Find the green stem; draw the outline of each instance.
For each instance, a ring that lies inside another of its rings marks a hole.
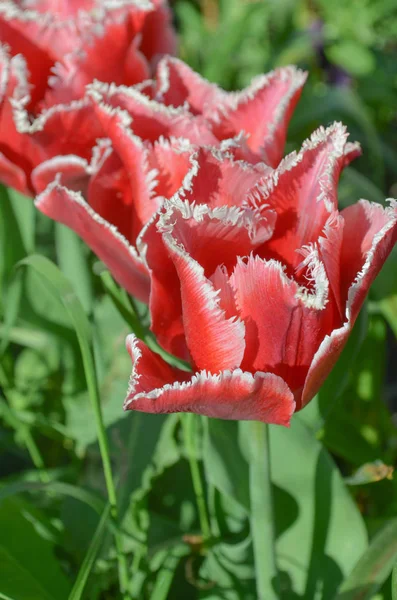
[[[181,414],[182,425],[184,433],[185,447],[189,463],[194,491],[198,510],[200,525],[204,540],[205,542],[211,538],[211,532],[205,499],[199,464],[197,457],[195,438],[195,423],[197,416],[191,413]]]
[[[251,529],[253,541],[256,574],[257,596],[258,600],[275,600],[280,598],[280,590],[276,560],[274,518],[270,458],[269,425],[259,422],[250,423],[251,431],[250,484],[251,516]]]
[[[92,353],[87,354],[83,353],[83,361],[86,374],[87,386],[94,413],[99,446],[102,461],[105,480],[110,507],[110,513],[114,521],[118,524],[119,519],[116,490],[113,477],[111,465],[109,444],[103,419],[98,387],[96,377],[91,375],[96,372],[93,362]],[[114,535],[118,565],[120,585],[124,600],[129,600],[130,597],[127,591],[129,582],[127,561],[123,549],[122,537],[119,531],[115,531]]]

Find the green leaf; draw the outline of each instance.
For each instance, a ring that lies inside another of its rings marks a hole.
[[[309,599],[314,597],[318,585],[323,591],[322,600],[331,599],[343,577],[353,566],[367,546],[367,534],[363,520],[348,491],[337,468],[328,453],[303,422],[300,415],[295,415],[290,429],[275,426],[270,429],[271,466],[275,512],[277,560],[283,576],[283,588]],[[249,423],[243,422],[238,424],[238,435],[234,421],[218,421],[213,425],[210,419],[208,434],[212,440],[207,440],[204,452],[205,469],[209,480],[221,493],[233,498],[247,512],[246,497],[248,485],[248,467],[251,437]],[[226,576],[224,566],[224,586],[232,585],[230,575]],[[215,453],[212,461],[212,448]]]
[[[208,482],[212,483],[215,487],[223,493],[237,500],[241,506],[245,508],[248,514],[250,510],[250,504],[249,481],[247,463],[236,445],[239,433],[238,424],[236,421],[231,421],[226,427],[223,421],[216,419],[205,419],[205,432],[203,448],[203,458]]]
[[[74,231],[59,223],[55,223],[55,240],[57,255],[57,262],[61,270],[70,280],[85,311],[89,311],[92,307],[93,297],[91,276],[87,261],[87,253],[82,241]]]
[[[42,491],[51,494],[57,494],[69,496],[87,504],[100,514],[103,509],[104,501],[99,497],[97,495],[82,488],[71,484],[55,481],[47,483],[27,481],[23,481],[10,484],[0,488],[0,503],[7,498],[11,497],[22,492],[31,492]]]
[[[367,546],[367,534],[363,520],[330,456],[300,419],[299,415],[294,415],[290,430],[282,427],[272,427],[270,431],[270,446],[272,481],[283,493],[277,506],[277,495],[275,500],[278,562],[280,570],[285,572],[289,587],[306,598],[314,598],[316,589],[322,589],[322,600],[331,599],[344,575],[348,573]],[[242,440],[246,446],[249,442],[249,429],[246,423],[239,424],[244,434]]]
[[[392,600],[397,600],[397,564],[395,564],[392,574]]]
[[[54,555],[54,544],[47,534],[44,520],[28,502],[15,498],[7,498],[0,503],[0,574],[0,592],[20,600],[64,600],[67,596],[70,585]]]
[[[190,553],[187,544],[179,544],[169,551],[163,564],[157,575],[154,587],[149,600],[166,600],[170,597],[169,592],[175,576],[175,572],[182,558]]]
[[[37,255],[33,255],[17,263],[20,265],[31,266],[39,275],[45,279],[52,295],[56,298],[61,300],[73,324],[84,354],[86,348],[91,344],[91,333],[89,323],[78,298],[70,282],[54,263],[43,256]]]
[[[32,198],[25,196],[10,188],[7,188],[7,192],[19,229],[23,243],[27,253],[34,253],[35,241],[36,219],[38,213]]]
[[[357,564],[343,583],[340,588],[336,600],[371,600],[390,574],[397,559],[397,519],[392,519],[374,538],[366,552],[361,557]]]
[[[108,519],[109,519],[111,506],[107,505],[102,515],[85,558],[79,572],[72,590],[69,596],[68,600],[81,600],[87,580],[94,566],[96,558],[101,546],[105,532]]]

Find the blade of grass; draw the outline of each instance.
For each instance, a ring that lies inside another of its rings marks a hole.
[[[100,549],[106,528],[107,522],[110,516],[111,510],[111,505],[109,504],[104,510],[86,555],[80,569],[76,580],[72,590],[69,596],[69,600],[79,600],[82,598],[85,586],[89,576],[94,566],[96,558]]]
[[[61,300],[74,326],[80,348],[88,391],[94,413],[101,456],[112,518],[118,524],[118,509],[116,491],[112,472],[108,440],[103,419],[92,346],[92,338],[90,325],[82,306],[71,284],[56,265],[43,256],[33,255],[17,263],[34,268],[46,281],[55,296]],[[123,550],[121,537],[118,533],[114,536],[119,569],[119,575],[120,585],[123,596],[126,600],[130,597],[127,592],[128,582],[128,571],[126,559]]]
[[[372,599],[390,574],[397,559],[397,518],[394,518],[374,537],[367,550],[360,559],[351,573],[342,584],[335,600],[368,600]]]

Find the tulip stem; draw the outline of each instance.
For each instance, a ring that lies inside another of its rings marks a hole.
[[[190,468],[194,492],[195,493],[201,531],[204,539],[204,543],[209,540],[211,536],[211,532],[203,486],[199,463],[197,457],[197,437],[195,428],[195,424],[198,420],[196,415],[191,413],[183,413],[181,417],[184,435],[185,447]]]
[[[84,345],[81,347],[88,392],[91,402],[94,414],[99,446],[110,507],[110,514],[116,524],[119,524],[119,516],[116,489],[113,477],[110,455],[109,443],[103,418],[95,366],[95,361],[92,350]],[[118,531],[114,531],[114,537],[118,564],[119,580],[123,600],[130,600],[130,596],[127,591],[129,582],[127,561],[123,548],[122,534]]]
[[[275,600],[280,598],[280,591],[276,559],[273,499],[271,477],[269,432],[269,425],[259,422],[251,422],[250,427],[251,436],[250,445],[251,445],[249,474],[251,510],[251,529],[253,544],[256,576],[257,596],[258,600]]]

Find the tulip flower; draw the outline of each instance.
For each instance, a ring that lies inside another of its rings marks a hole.
[[[101,130],[93,116],[91,104],[84,96],[86,85],[97,79],[132,85],[150,77],[152,69],[162,54],[175,51],[175,41],[167,5],[161,0],[128,0],[121,2],[79,0],[60,2],[53,0],[29,2],[29,8],[23,8],[20,2],[5,1],[0,3],[0,38],[3,44],[0,49],[0,68],[2,75],[0,94],[0,180],[27,195],[33,195],[36,191],[31,181],[32,170],[43,161],[58,155],[74,154],[88,160],[97,138],[101,137]]]
[[[234,159],[228,152],[208,147],[198,148],[181,139],[166,140],[161,139],[152,143],[144,142],[121,126],[119,140],[112,146],[108,140],[102,140],[98,145],[90,162],[78,157],[58,157],[44,163],[35,169],[33,176],[34,185],[41,193],[36,200],[36,206],[43,213],[73,229],[108,267],[119,284],[141,300],[147,301],[149,296],[149,272],[136,247],[143,234],[165,199],[180,191],[187,199],[193,196],[197,204],[204,203],[212,206],[241,204],[251,189],[271,169],[262,164],[252,165]]]
[[[300,409],[312,399],[333,367],[345,344],[370,286],[392,248],[397,236],[397,203],[392,200],[387,208],[362,200],[339,212],[337,204],[337,183],[341,170],[360,151],[357,145],[348,143],[345,129],[338,123],[329,128],[316,131],[299,152],[287,156],[275,171],[271,170],[255,185],[240,206],[210,206],[193,204],[178,194],[163,205],[137,242],[151,276],[150,305],[153,331],[162,345],[190,363],[192,373],[171,366],[134,336],[128,336],[127,347],[132,359],[133,367],[125,408],[153,413],[190,412],[227,419],[245,419],[287,425],[293,412]]]
[[[183,187],[186,197],[193,192],[195,203],[224,204],[240,204],[251,187],[267,172],[273,171],[271,165],[261,162],[264,155],[268,156],[271,164],[276,164],[282,155],[287,125],[305,80],[305,74],[292,67],[282,68],[260,78],[240,93],[222,93],[223,102],[201,103],[202,113],[198,114],[198,106],[186,97],[181,106],[174,107],[165,93],[165,72],[182,68],[183,63],[166,58],[158,63],[158,82],[149,81],[135,87],[96,82],[88,86],[85,101],[90,102],[95,117],[96,134],[99,139],[90,159],[85,155],[58,156],[42,162],[33,172],[31,178],[34,189],[40,194],[35,205],[45,214],[75,230],[110,269],[117,281],[132,294],[143,300],[148,298],[148,276],[146,268],[136,251],[136,242],[140,233],[164,201]],[[147,96],[155,86],[164,91],[155,99]],[[224,125],[220,125],[217,110],[224,114]],[[214,85],[201,81],[201,87],[212,89]],[[255,120],[257,143],[253,144]],[[210,200],[206,194],[212,188]],[[193,178],[194,193],[190,187]]]

